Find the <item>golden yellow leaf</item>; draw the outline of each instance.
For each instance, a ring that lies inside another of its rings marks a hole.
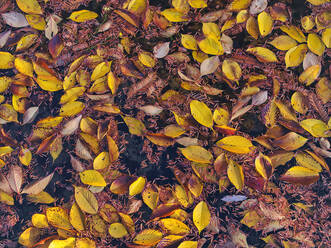
[[[41,235],[41,233],[39,229],[34,227],[29,227],[19,236],[18,243],[22,245],[27,247],[31,247],[36,244],[39,240]]]
[[[188,146],[184,148],[179,148],[182,153],[188,160],[200,163],[211,163],[213,158],[212,154],[207,150],[204,148],[200,146],[192,145],[194,146]]]
[[[195,207],[193,211],[193,222],[194,224],[197,228],[200,234],[202,230],[206,228],[209,225],[211,216],[207,205],[206,202],[202,201],[200,201]]]
[[[8,205],[14,205],[14,198],[10,195],[0,189],[0,202],[4,203]]]
[[[25,16],[27,20],[27,21],[31,27],[37,30],[44,31],[46,26],[46,23],[43,17],[39,15],[31,14],[33,15],[27,15]]]
[[[271,33],[273,28],[273,21],[271,15],[264,11],[259,14],[257,20],[258,18],[258,23],[259,31],[262,37],[264,37]]]
[[[264,155],[261,152],[255,159],[255,167],[258,173],[266,180],[268,180],[271,176],[273,172],[273,166],[271,160],[268,156]]]
[[[249,34],[255,39],[257,40],[259,35],[259,29],[257,20],[252,16],[250,16],[247,21],[246,24],[246,29]]]
[[[47,228],[49,226],[48,223],[46,215],[42,214],[34,214],[31,218],[32,223],[35,227],[40,228]]]
[[[203,8],[207,7],[207,0],[188,0],[189,5],[193,8]]]
[[[226,109],[222,108],[216,108],[214,111],[213,115],[213,119],[216,124],[219,125],[227,125],[230,119],[230,117],[229,113]]]
[[[326,3],[330,2],[328,1],[330,0],[307,0],[308,2],[314,5],[320,5]]]
[[[86,89],[84,88],[86,87],[74,87],[65,91],[65,93],[61,96],[60,103],[61,104],[66,104],[66,103],[74,101],[78,99],[78,97],[82,96]]]
[[[138,58],[141,63],[146,66],[151,68],[155,66],[156,62],[155,58],[154,57],[151,53],[147,52],[141,52],[138,54]]]
[[[236,17],[236,21],[238,24],[243,23],[248,20],[248,19],[250,16],[248,12],[248,10],[242,10],[240,11],[239,11]]]
[[[108,86],[111,91],[113,95],[117,92],[118,87],[120,83],[120,80],[116,77],[112,71],[111,70],[108,74],[107,79]]]
[[[18,114],[15,110],[12,105],[6,104],[1,104],[0,107],[0,118],[1,118],[6,121],[11,122],[18,122]]]
[[[299,166],[295,166],[291,168],[279,179],[282,180],[283,180],[293,184],[297,184],[306,185],[314,183],[318,180],[319,176],[319,173],[310,169],[303,167]]]
[[[109,72],[111,67],[112,61],[108,62],[108,61],[104,62],[103,62],[97,65],[94,69],[91,76],[91,80],[92,82],[104,76]]]
[[[250,5],[251,4],[251,0],[233,0],[229,6],[228,4],[228,9],[232,11],[239,11],[243,9],[247,9]]]
[[[197,44],[197,42],[193,36],[188,34],[181,34],[181,42],[183,46],[187,49],[193,50],[197,50],[198,49]]]
[[[104,169],[108,167],[110,163],[109,157],[109,153],[107,152],[102,152],[94,159],[93,164],[93,168],[96,170],[100,170]]]
[[[261,218],[257,213],[255,210],[249,210],[244,216],[242,220],[239,222],[251,228],[253,228],[258,224],[261,219]]]
[[[190,9],[190,7],[187,0],[172,0],[172,6],[177,10],[183,13],[188,13]]]
[[[50,77],[46,78],[38,77],[36,81],[39,86],[44,90],[53,92],[54,91],[58,91],[62,89],[63,88],[63,84],[62,81],[61,81],[55,77]]]
[[[305,16],[301,18],[301,25],[306,32],[312,29],[315,25],[314,21],[312,17],[313,16]]]
[[[225,59],[223,62],[222,66],[222,70],[225,76],[229,79],[233,81],[236,81],[238,85],[239,84],[238,82],[241,77],[242,73],[242,71],[239,64],[236,62],[230,59]]]
[[[280,27],[280,29],[298,42],[301,43],[306,42],[306,38],[302,31],[297,27],[292,25],[293,26],[288,26],[284,25]]]
[[[297,149],[301,147],[306,143],[308,139],[294,132],[290,132],[278,138],[276,138],[273,142],[274,145],[278,146],[287,151],[292,151]]]
[[[164,218],[166,219],[162,219],[159,221],[161,225],[169,234],[180,235],[184,235],[189,233],[190,232],[190,228],[187,225],[180,221],[176,219],[172,218]]]
[[[133,0],[129,1],[127,8],[130,12],[138,16],[142,14],[146,11],[147,3],[147,1],[145,0]]]
[[[315,137],[329,137],[331,136],[331,132],[328,130],[330,130],[327,124],[320,120],[316,119],[306,119],[300,122],[300,126],[310,133],[312,135]]]
[[[202,125],[208,127],[208,128],[212,128],[213,126],[213,118],[211,110],[210,110],[206,104],[197,100],[192,100],[190,103],[190,107],[191,113],[195,120]]]
[[[124,225],[120,223],[112,223],[109,227],[108,231],[110,235],[114,238],[122,238],[129,234],[128,233]]]
[[[82,183],[89,185],[101,187],[105,187],[107,184],[103,177],[101,173],[95,170],[86,170],[84,171],[79,173]]]
[[[327,48],[331,48],[331,28],[329,28],[325,29],[322,33],[322,37],[321,38]]]
[[[35,41],[37,40],[38,36],[37,34],[29,34],[27,35],[22,37],[18,42],[16,46],[16,52],[18,52],[24,50],[25,50],[34,44]]]
[[[75,199],[77,203],[81,210],[87,213],[92,214],[97,214],[98,210],[98,202],[93,193],[87,189],[82,187],[75,187]]]
[[[278,61],[276,55],[270,50],[266,48],[262,47],[255,47],[245,50],[248,52],[252,54],[261,62],[276,62]]]
[[[129,189],[129,195],[132,196],[139,194],[143,191],[146,183],[146,179],[143,177],[138,177],[134,182],[130,184]]]
[[[323,42],[320,37],[316,34],[314,33],[310,33],[309,35],[308,33],[307,43],[309,50],[316,54],[316,55],[321,56],[322,56],[325,50],[325,46]]]
[[[25,60],[24,59],[20,57],[16,57],[14,62],[15,66],[16,69],[22,74],[26,75],[30,77],[33,77],[33,65],[29,61]]]
[[[1,56],[0,65],[0,69],[10,69],[14,67],[14,63],[15,57],[11,54],[8,52],[4,52],[0,51],[0,58]]]
[[[218,146],[225,150],[235,153],[242,154],[249,153],[255,149],[255,148],[251,142],[251,141],[244,137],[235,135],[233,136],[228,136],[218,141],[216,144]]]
[[[306,153],[301,151],[298,151],[295,155],[296,162],[301,166],[312,170],[317,172],[321,172],[322,170],[322,168],[319,162],[316,161],[313,157]]]
[[[59,115],[63,117],[67,117],[76,115],[82,111],[85,107],[84,103],[83,103],[79,101],[72,101],[63,105],[60,110],[60,114]]]
[[[49,224],[55,227],[67,230],[70,230],[72,227],[70,223],[69,218],[67,211],[62,208],[58,207],[51,207],[46,209],[46,216]]]
[[[145,134],[146,130],[146,128],[144,124],[139,120],[135,118],[131,117],[126,117],[122,116],[122,117],[124,121],[128,127],[131,134],[141,136]]]
[[[307,52],[308,48],[306,44],[301,44],[299,45],[294,47],[288,50],[285,55],[285,63],[287,68],[290,67],[295,67],[299,65],[303,62],[304,57]]]
[[[291,104],[293,109],[298,112],[302,114],[305,114],[308,110],[308,109],[305,97],[303,95],[301,92],[295,91],[297,92],[294,92],[291,98]]]
[[[330,79],[329,81],[326,77],[322,77],[316,85],[316,92],[317,94],[324,104],[325,104],[331,100],[331,84]]]
[[[52,240],[48,247],[49,248],[75,248],[75,244],[76,238],[72,237],[70,237],[64,240]]]
[[[230,19],[226,21],[225,22],[222,27],[221,30],[222,33],[227,30],[232,28],[236,24],[236,20],[237,19],[234,18]]]
[[[76,22],[83,22],[88,21],[94,19],[98,17],[98,14],[92,11],[86,10],[79,10],[81,11],[76,11],[72,12],[68,19],[70,19]]]
[[[200,63],[201,63],[206,59],[208,58],[208,55],[200,51],[192,51],[192,56],[194,59],[195,60]]]
[[[133,241],[135,244],[148,246],[152,246],[156,244],[161,240],[163,235],[162,234],[160,231],[152,229],[146,229],[144,230],[138,234],[136,236]]]
[[[30,14],[43,14],[43,12],[40,5],[39,4],[37,0],[16,0],[16,2],[19,8],[24,12]]]
[[[150,209],[154,210],[156,207],[158,203],[159,198],[159,194],[157,190],[154,186],[150,185],[147,185],[142,193],[142,197],[144,202]]]
[[[169,21],[172,22],[183,22],[188,21],[188,19],[185,14],[179,11],[174,8],[169,8],[171,9],[166,9],[160,13]]]
[[[196,198],[199,197],[202,192],[203,189],[203,185],[199,179],[196,175],[192,174],[189,180],[188,181],[187,186],[190,191]]]
[[[118,215],[119,213],[120,218],[122,223],[131,235],[133,235],[135,232],[135,227],[133,219],[130,216],[130,215],[119,212]]]
[[[222,55],[224,52],[221,42],[218,40],[210,37],[206,37],[206,38],[198,42],[198,45],[202,52],[212,55]]]
[[[317,78],[319,75],[321,71],[321,66],[320,64],[316,64],[309,67],[303,72],[301,74],[299,77],[299,81],[302,83],[306,84],[308,86],[314,82]]]
[[[78,238],[76,239],[75,248],[96,248],[95,242],[92,240],[88,238]]]
[[[172,125],[169,125],[165,127],[163,132],[164,134],[165,135],[172,138],[175,138],[185,133],[185,130],[179,126],[174,124],[170,124]]]
[[[185,208],[189,206],[190,204],[188,194],[189,192],[186,191],[183,187],[183,186],[176,184],[175,187],[175,192],[174,192],[177,199],[180,204]]]
[[[4,76],[2,77],[0,77],[0,93],[1,93],[7,90],[13,81],[10,77]]]
[[[196,241],[184,241],[177,247],[180,248],[198,248],[198,242]]]
[[[244,177],[243,170],[242,166],[241,166],[235,162],[233,160],[229,159],[227,171],[227,174],[230,181],[236,188],[238,190],[242,190],[244,186]]]
[[[80,232],[84,230],[85,230],[86,224],[85,220],[85,216],[84,214],[79,207],[76,202],[72,205],[70,212],[70,214],[69,216],[71,225],[78,231]]]
[[[289,36],[287,35],[280,35],[270,42],[268,43],[274,46],[276,48],[283,51],[286,51],[296,46],[297,44],[297,42]]]
[[[55,200],[51,195],[50,196],[47,192],[43,191],[38,194],[33,194],[27,195],[26,199],[31,202],[45,204],[50,204],[56,201]]]
[[[213,23],[203,23],[202,30],[202,31],[206,37],[210,37],[216,39],[220,39],[220,35],[221,33],[219,28],[217,24]]]
[[[275,103],[279,110],[281,114],[284,119],[289,120],[296,122],[297,122],[297,118],[295,113],[284,103],[279,100],[278,100],[276,101],[275,102]]]

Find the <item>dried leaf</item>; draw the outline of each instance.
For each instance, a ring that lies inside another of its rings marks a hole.
[[[26,19],[24,15],[20,13],[12,11],[11,12],[3,13],[1,14],[3,19],[5,22],[7,24],[12,27],[18,28],[23,27],[29,26],[29,24]]]
[[[319,176],[319,173],[310,169],[303,167],[299,166],[295,166],[291,168],[280,178],[280,179],[288,182],[294,184],[308,185],[314,183],[318,180]]]
[[[36,181],[24,187],[21,193],[24,194],[38,194],[44,190],[53,178],[54,172],[43,178],[39,179]]]
[[[92,192],[85,188],[76,186],[75,189],[75,199],[77,203],[81,210],[87,213],[92,214],[97,214],[98,210],[98,202],[93,193]]]
[[[23,180],[23,172],[21,167],[16,165],[12,165],[10,168],[9,174],[7,175],[7,179],[10,186],[13,191],[19,194],[20,192],[21,194],[21,188]]]

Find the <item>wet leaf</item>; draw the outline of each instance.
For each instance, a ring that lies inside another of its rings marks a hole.
[[[193,220],[194,224],[197,228],[199,232],[199,233],[209,225],[211,216],[207,205],[206,202],[202,201],[200,201],[195,207],[193,211]]]

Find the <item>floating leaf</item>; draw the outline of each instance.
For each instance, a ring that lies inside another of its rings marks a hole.
[[[87,189],[82,187],[75,187],[75,199],[77,203],[81,210],[87,213],[92,214],[97,214],[98,210],[98,202],[93,193]]]
[[[227,173],[229,179],[231,183],[235,186],[237,190],[242,190],[244,186],[244,177],[243,170],[242,166],[241,166],[232,160],[229,160],[228,164]]]
[[[218,146],[225,150],[235,153],[242,154],[249,153],[255,148],[251,142],[251,141],[241,136],[228,136],[218,141],[216,144]]]
[[[208,107],[205,103],[196,100],[192,100],[190,103],[190,105],[191,113],[195,120],[201,124],[209,128],[212,128],[213,124],[213,119],[211,110]]]
[[[210,223],[211,215],[210,213],[207,205],[206,202],[202,201],[200,201],[196,206],[193,211],[193,220],[194,224],[197,228],[200,234],[202,230],[206,228],[209,224]]]
[[[279,179],[294,184],[308,185],[314,183],[318,180],[319,176],[319,173],[310,169],[303,167],[299,166],[295,166],[291,168]]]
[[[88,21],[94,19],[98,17],[98,14],[92,11],[86,10],[79,10],[81,11],[76,11],[72,12],[68,19],[70,19],[76,22],[83,22]]]
[[[211,163],[213,158],[212,154],[207,150],[204,148],[200,146],[196,146],[192,145],[194,146],[188,146],[184,148],[179,148],[183,155],[189,160],[200,163]]]

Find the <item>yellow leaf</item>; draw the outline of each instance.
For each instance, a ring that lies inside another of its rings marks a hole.
[[[173,245],[177,245],[179,241],[183,239],[184,237],[185,236],[177,235],[168,235],[164,237],[159,241],[158,246],[161,247],[172,247]]]
[[[199,197],[202,192],[203,188],[203,184],[201,182],[198,177],[193,174],[192,174],[189,180],[188,181],[187,186],[190,191],[196,198]]]
[[[277,100],[276,102],[275,100],[275,103],[279,110],[281,114],[284,119],[289,120],[296,122],[297,122],[297,118],[295,113],[287,106],[282,102]]]
[[[10,195],[0,189],[0,202],[4,203],[8,205],[14,205],[14,198]]]
[[[298,42],[301,43],[306,42],[306,38],[302,31],[297,27],[292,25],[293,26],[288,26],[284,25],[280,27],[280,29]]]
[[[208,37],[216,39],[220,39],[220,35],[221,33],[219,28],[217,24],[213,23],[203,23],[202,30],[202,31],[206,37]]]
[[[325,104],[331,100],[331,84],[330,79],[329,81],[326,77],[322,77],[316,85],[316,92],[317,94],[324,104]]]
[[[8,52],[4,52],[0,51],[0,58],[1,56],[0,65],[0,69],[10,69],[14,67],[14,63],[15,57],[11,54]]]
[[[122,238],[129,234],[128,233],[124,225],[120,223],[112,223],[109,227],[108,231],[110,235],[114,238]]]
[[[200,63],[201,63],[206,59],[208,59],[208,55],[200,51],[193,51],[192,54],[192,56],[194,59],[195,60]]]
[[[291,98],[291,104],[294,110],[302,114],[305,114],[308,110],[307,103],[306,105],[306,100],[302,93],[297,91],[295,92],[294,92]]]
[[[325,29],[322,33],[322,37],[321,38],[327,48],[331,48],[331,28],[329,28]]]
[[[75,187],[75,199],[77,203],[81,210],[87,213],[92,214],[97,214],[98,210],[98,202],[93,193],[87,189],[82,187]]]
[[[11,122],[18,122],[18,115],[16,111],[14,109],[12,105],[7,104],[4,104],[0,105],[0,118],[1,118],[6,121]]]
[[[321,166],[313,157],[308,154],[301,151],[299,151],[295,154],[295,158],[298,164],[303,167],[310,169],[317,172],[321,172],[322,171],[322,167]]]
[[[320,120],[316,119],[306,119],[300,122],[300,126],[310,133],[312,135],[315,137],[330,137],[331,135],[330,131],[329,133],[329,128],[327,124]]]
[[[250,5],[251,4],[251,0],[233,0],[229,6],[228,7],[229,10],[232,11],[239,11],[243,9],[247,9]]]
[[[138,58],[141,63],[146,66],[151,68],[155,66],[156,62],[152,54],[148,52],[141,52],[138,54]]]
[[[52,208],[47,208],[46,212],[46,216],[49,224],[55,227],[67,230],[70,230],[72,227],[70,223],[67,211],[62,208],[58,207],[50,207]]]
[[[89,185],[101,187],[105,187],[107,184],[103,177],[101,173],[95,170],[86,170],[84,171],[79,173],[82,183]]]
[[[198,248],[198,242],[196,241],[184,241],[177,247],[180,248]]]
[[[150,209],[154,210],[156,207],[158,203],[159,197],[159,193],[158,193],[156,188],[155,187],[151,185],[147,185],[142,193],[142,198],[144,202]]]
[[[63,84],[62,81],[61,81],[55,77],[50,77],[46,78],[38,77],[36,81],[39,86],[44,90],[53,92],[54,91],[58,91],[62,89],[63,88]]]
[[[266,180],[268,180],[271,176],[273,172],[273,168],[271,160],[268,156],[264,155],[261,152],[255,159],[255,167],[258,173]]]
[[[133,235],[135,232],[135,228],[133,220],[129,215],[119,212],[118,215],[119,213],[120,218],[122,223],[131,235]]]
[[[68,19],[70,19],[76,22],[83,22],[88,21],[94,19],[98,17],[98,14],[92,11],[86,10],[79,10],[81,11],[76,11],[72,12]]]
[[[183,46],[187,49],[193,50],[197,50],[198,49],[197,44],[197,42],[193,36],[188,34],[181,34],[181,42]]]
[[[219,40],[212,38],[208,37],[198,42],[198,45],[202,52],[207,53],[205,54],[216,55],[222,55],[224,52],[221,42]]]
[[[270,42],[268,43],[274,46],[276,48],[283,51],[286,51],[296,46],[297,44],[297,42],[289,36],[287,35],[280,35]]]
[[[108,74],[107,79],[108,86],[111,91],[113,95],[117,92],[118,87],[120,83],[120,80],[116,77],[112,71],[111,70]]]
[[[247,21],[246,24],[246,29],[249,34],[255,39],[257,40],[259,35],[259,29],[257,20],[252,16],[250,16]]]
[[[185,131],[185,130],[179,126],[175,124],[170,124],[172,125],[169,125],[165,127],[163,132],[164,134],[165,135],[169,137],[174,138],[178,137],[186,132]]]
[[[34,15],[34,14],[32,15],[27,15],[25,16],[27,20],[27,21],[31,27],[37,30],[44,31],[46,26],[46,23],[43,17],[39,15]]]
[[[34,44],[35,41],[37,40],[38,36],[37,34],[28,34],[30,35],[23,36],[18,42],[16,46],[16,52],[18,52],[24,50],[25,50]]]
[[[299,184],[306,185],[311,184],[317,181],[319,177],[319,173],[310,169],[303,167],[299,166],[295,166],[291,168],[280,178],[280,179],[288,182],[294,184]]]
[[[29,62],[20,57],[17,57],[14,62],[15,66],[16,69],[22,74],[26,75],[30,77],[33,77],[33,67],[32,63]]]
[[[200,163],[211,163],[213,158],[212,154],[209,151],[202,147],[193,145],[194,146],[188,146],[184,148],[179,148],[182,153],[188,160]]]
[[[306,84],[308,86],[314,82],[317,78],[319,75],[321,71],[321,66],[320,64],[316,64],[309,67],[303,72],[301,74],[299,77],[299,81],[302,83]]]
[[[235,81],[239,84],[238,82],[241,77],[242,73],[242,71],[239,64],[236,62],[230,59],[225,59],[223,62],[222,66],[222,70],[225,76],[230,80]]]
[[[251,142],[251,141],[246,138],[239,136],[233,135],[235,136],[228,136],[218,141],[216,144],[218,146],[225,150],[235,153],[241,154],[250,153],[255,148]]]
[[[84,103],[83,103],[79,101],[71,101],[73,102],[69,102],[63,105],[60,110],[60,114],[59,115],[63,117],[67,117],[76,115],[82,111],[85,107]]]
[[[131,0],[128,4],[128,5],[127,9],[132,13],[138,16],[142,14],[146,11],[147,3],[147,1],[145,0]]]
[[[2,77],[0,77],[0,93],[1,93],[7,90],[13,81],[10,77],[4,76]]]
[[[16,0],[16,2],[19,8],[24,12],[30,14],[43,14],[41,7],[39,4],[37,0]]]
[[[252,54],[261,62],[276,62],[278,61],[276,55],[270,50],[266,48],[262,47],[255,47],[245,50],[248,52]]]
[[[328,1],[330,0],[307,0],[308,2],[314,5],[320,5],[326,3],[330,2]]]
[[[188,19],[185,14],[179,11],[174,8],[169,8],[171,9],[166,9],[160,13],[169,21],[172,22],[183,22],[188,21]]]
[[[80,232],[84,230],[86,225],[85,218],[84,214],[78,206],[76,202],[72,205],[70,212],[70,222],[73,227],[78,231]]]
[[[121,116],[128,127],[131,134],[141,136],[145,134],[146,130],[145,125],[139,120],[135,118],[131,117],[125,117]]]
[[[244,186],[244,177],[243,170],[242,166],[241,166],[232,160],[230,159],[228,163],[227,174],[230,181],[236,188],[238,190],[242,190]]]
[[[213,117],[214,122],[218,125],[227,125],[229,121],[230,118],[229,113],[226,109],[222,108],[218,108],[214,110]]]
[[[319,56],[322,56],[325,50],[325,46],[324,44],[318,35],[314,33],[310,33],[309,35],[308,33],[307,44],[309,49],[314,53]]]
[[[211,110],[208,107],[205,103],[196,100],[192,100],[190,103],[190,107],[191,113],[195,120],[202,125],[207,126],[205,127],[212,128],[213,126],[213,119]]]
[[[49,226],[48,223],[46,215],[42,214],[34,214],[31,218],[32,223],[35,227],[40,228],[47,228]]]
[[[93,168],[96,170],[100,170],[104,169],[108,167],[110,163],[109,157],[109,153],[107,152],[102,152],[94,159],[93,164]]]
[[[258,25],[261,36],[264,37],[271,33],[273,28],[273,21],[271,15],[264,11],[258,15]]]
[[[132,196],[139,194],[143,191],[146,183],[146,179],[143,177],[138,177],[134,182],[130,184],[129,189],[129,195]]]
[[[308,139],[294,132],[290,132],[274,140],[273,144],[280,147],[285,150],[288,151],[292,151],[297,149],[301,147],[306,143]]]
[[[50,204],[56,201],[55,200],[51,195],[50,196],[47,192],[43,191],[38,194],[33,194],[27,195],[27,197],[26,199],[31,202],[45,204]]]
[[[180,235],[184,235],[189,233],[190,232],[190,228],[187,225],[180,221],[176,219],[172,218],[164,218],[166,219],[162,219],[159,221],[162,226],[169,234]]]
[[[94,241],[89,239],[90,238],[78,238],[76,239],[75,248],[96,248],[95,242]]]
[[[307,45],[305,44],[301,44],[299,45],[294,47],[288,50],[285,55],[285,63],[287,68],[290,67],[295,67],[299,65],[303,62],[304,57],[308,49]]]
[[[190,192],[186,192],[186,191],[183,187],[183,186],[176,184],[175,187],[175,195],[179,203],[185,208],[187,208],[190,204],[188,194]]]
[[[188,0],[189,5],[193,8],[203,8],[207,7],[207,5],[206,0]]]
[[[240,11],[239,11],[236,17],[236,20],[237,24],[243,23],[248,20],[249,16],[250,18],[248,11],[249,10],[242,10]]]
[[[305,16],[301,18],[301,25],[304,29],[306,32],[312,29],[315,25],[314,21],[312,17],[313,16]]]
[[[138,234],[136,236],[133,241],[135,244],[148,246],[152,246],[156,244],[161,240],[163,235],[162,234],[160,231],[152,229],[146,229],[144,230]]]
[[[92,82],[104,76],[109,72],[111,67],[112,61],[108,62],[108,61],[104,62],[103,62],[97,65],[93,71],[91,76],[91,80]]]
[[[194,224],[197,228],[200,234],[203,229],[204,229],[209,225],[211,216],[207,205],[206,202],[202,201],[200,201],[196,206],[193,211],[193,222]]]
[[[230,19],[226,21],[225,22],[222,27],[221,31],[222,33],[227,30],[233,28],[236,23],[236,19],[232,18],[234,19]]]
[[[261,218],[257,213],[255,210],[249,210],[244,216],[242,220],[239,222],[241,223],[249,227],[249,228],[253,228],[258,224],[261,219]]]
[[[85,91],[85,87],[76,87],[66,90],[65,93],[61,96],[60,103],[61,104],[63,104],[74,101],[78,99],[78,97],[82,96]]]
[[[48,247],[49,248],[75,248],[75,244],[76,238],[72,237],[70,237],[64,240],[52,240]]]
[[[29,227],[31,228],[28,228],[19,236],[18,243],[22,245],[27,247],[31,247],[33,246],[39,241],[40,237],[41,234],[39,229],[34,227]]]

